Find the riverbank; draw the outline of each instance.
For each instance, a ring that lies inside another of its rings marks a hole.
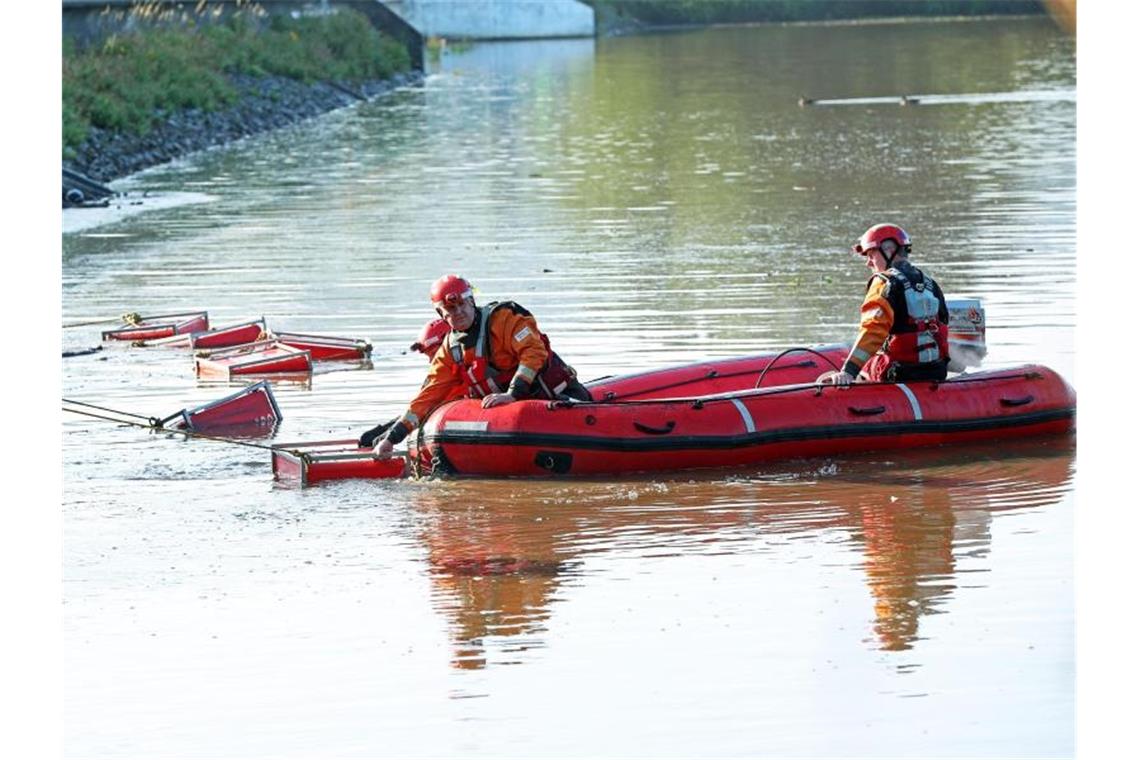
[[[246,6],[218,16],[206,8],[176,14],[174,9],[152,12],[142,4],[124,12],[118,30],[95,39],[65,38],[62,76],[63,166],[103,183],[199,150],[301,121],[418,79],[405,45],[376,29],[365,15],[349,9],[310,15],[268,14],[256,6]]]
[[[238,94],[234,105],[216,110],[193,108],[175,112],[143,134],[91,126],[86,140],[63,163],[64,167],[72,169],[100,182],[108,182],[198,151],[299,122],[362,100],[370,99],[401,86],[417,83],[422,80],[421,72],[410,71],[397,74],[387,79],[357,83],[321,82],[307,83],[281,76],[229,75],[228,80]]]

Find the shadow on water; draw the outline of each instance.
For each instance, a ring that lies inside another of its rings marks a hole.
[[[590,556],[636,549],[643,557],[680,556],[704,551],[740,554],[769,551],[772,537],[793,535],[799,541],[841,541],[856,552],[850,567],[860,569],[874,604],[868,616],[874,648],[902,652],[918,645],[922,618],[941,613],[960,585],[961,560],[985,557],[991,550],[991,523],[997,513],[1054,506],[1071,487],[1075,452],[1074,439],[1065,437],[1015,442],[998,451],[979,446],[854,459],[804,461],[802,470],[710,476],[695,474],[692,480],[630,479],[621,483],[546,481],[517,486],[515,481],[437,481],[413,496],[413,504],[423,520],[420,539],[427,547],[435,606],[449,618],[456,668],[469,669],[520,662],[526,649],[546,647],[544,634],[562,585],[588,573]]]

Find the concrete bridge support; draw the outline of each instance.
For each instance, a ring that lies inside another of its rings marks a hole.
[[[582,37],[592,37],[595,33],[594,9],[577,0],[384,0],[383,4],[425,36],[490,40]]]

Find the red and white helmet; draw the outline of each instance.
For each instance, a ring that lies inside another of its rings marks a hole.
[[[446,320],[438,318],[427,322],[423,327],[416,342],[409,346],[411,350],[418,351],[431,358],[439,346],[450,331],[450,327]]]
[[[467,280],[454,274],[448,274],[438,279],[432,286],[430,292],[430,298],[433,306],[438,310],[445,304],[457,305],[467,298],[473,298],[473,288]]]
[[[892,224],[877,224],[868,229],[851,249],[854,254],[867,255],[872,249],[882,249],[883,243],[889,240],[893,241],[897,247],[905,253],[909,254],[911,250],[911,241],[907,233],[902,228]],[[888,258],[892,258],[897,251],[892,251],[888,254]]]

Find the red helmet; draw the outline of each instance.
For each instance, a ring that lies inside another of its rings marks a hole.
[[[438,279],[432,286],[430,292],[430,298],[434,307],[439,308],[445,303],[452,305],[456,305],[466,298],[473,298],[473,288],[467,280],[454,274],[448,274]]]
[[[852,248],[852,252],[861,255],[867,255],[872,249],[881,248],[884,241],[891,240],[905,253],[909,253],[911,249],[911,240],[905,231],[900,227],[890,224],[880,224],[870,227]]]
[[[416,342],[409,346],[411,350],[418,351],[429,357],[433,356],[436,350],[450,331],[450,326],[444,319],[438,318],[427,322],[422,329]]]

